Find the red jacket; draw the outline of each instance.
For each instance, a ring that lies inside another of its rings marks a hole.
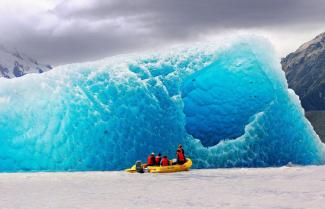
[[[155,156],[153,155],[149,155],[147,159],[147,164],[148,166],[152,166],[155,165]]]
[[[185,159],[184,150],[179,148],[178,150],[177,148],[177,160],[180,161],[185,161]]]
[[[168,166],[169,164],[169,162],[168,158],[162,158],[161,162],[161,166]]]
[[[156,165],[160,165],[161,159],[161,157],[160,156],[156,156],[155,159],[155,161]]]

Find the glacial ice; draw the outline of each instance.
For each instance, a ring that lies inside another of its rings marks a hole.
[[[123,55],[94,62],[61,66],[43,74],[36,74],[10,80],[0,79],[0,171],[34,171],[45,170],[52,171],[75,170],[118,170],[128,167],[136,160],[145,158],[152,151],[174,156],[177,144],[183,143],[187,156],[192,158],[196,168],[281,166],[290,163],[305,165],[324,163],[324,146],[305,117],[298,97],[288,87],[278,59],[269,43],[262,38],[256,37],[241,37],[217,43],[196,44],[189,47],[180,47],[149,55]]]

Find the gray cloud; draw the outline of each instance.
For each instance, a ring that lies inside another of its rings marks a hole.
[[[67,7],[63,4],[58,5],[54,10],[59,16],[78,19],[89,19],[96,20],[108,18],[115,18],[122,17],[128,20],[141,22],[146,27],[153,29],[161,29],[160,32],[169,33],[177,29],[177,32],[196,30],[197,29],[227,27],[251,27],[279,25],[293,23],[324,22],[325,12],[324,14],[325,2],[321,0],[274,0],[270,1],[260,0],[180,0],[177,1],[173,0],[149,0],[127,1],[119,1],[113,2],[102,0],[96,0],[89,8],[77,9]]]
[[[129,0],[122,1],[90,0],[82,4],[77,1],[65,1],[55,2],[52,7],[38,14],[26,17],[27,21],[16,21],[14,25],[5,27],[10,31],[14,31],[15,36],[5,36],[2,32],[0,38],[10,45],[20,48],[38,58],[54,64],[65,63],[94,59],[120,53],[133,52],[186,41],[196,41],[206,34],[218,34],[228,30],[241,29],[257,29],[278,31],[279,35],[284,31],[290,31],[294,29],[298,32],[307,27],[311,30],[318,30],[325,21],[325,2],[321,0],[269,0],[182,0],[139,0],[135,1]],[[0,14],[0,18],[12,18],[11,16],[3,17]]]

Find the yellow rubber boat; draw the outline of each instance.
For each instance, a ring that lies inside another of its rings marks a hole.
[[[146,167],[146,163],[142,165],[144,170],[144,172],[153,173],[168,173],[177,172],[186,171],[190,169],[192,165],[192,160],[188,158],[186,160],[188,161],[182,165],[177,165],[179,164],[167,166],[150,166]],[[136,165],[134,165],[130,168],[125,170],[127,172],[132,173],[136,173]]]

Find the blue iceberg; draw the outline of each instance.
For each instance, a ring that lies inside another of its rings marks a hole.
[[[289,89],[279,61],[268,42],[259,37],[241,37],[219,43],[197,44],[187,47],[181,47],[149,55],[124,55],[88,63],[74,64],[58,67],[47,73],[30,75],[10,80],[0,79],[0,171],[23,171],[106,170],[118,170],[128,167],[136,160],[145,158],[149,152],[160,152],[173,157],[178,144],[183,144],[187,155],[192,158],[196,168],[281,166],[290,163],[305,165],[324,163],[324,146],[305,117],[298,97]]]

